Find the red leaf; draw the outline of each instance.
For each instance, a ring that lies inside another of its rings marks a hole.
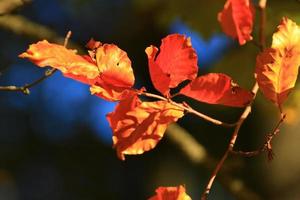
[[[156,189],[156,195],[148,199],[151,200],[191,200],[191,199],[186,193],[184,186],[181,186],[181,185],[177,187],[160,187]]]
[[[198,77],[182,89],[181,88],[180,94],[193,98],[199,101],[211,104],[217,104],[236,107],[243,107],[247,105],[251,100],[254,95],[250,92],[241,88],[236,84],[235,84],[230,77],[224,74],[212,73],[206,75]]]
[[[179,84],[185,80],[193,80],[197,75],[198,68],[197,63],[197,56],[195,51],[191,45],[190,38],[186,38],[184,35],[176,34],[172,34],[162,39],[162,43],[160,47],[160,51],[157,56],[158,49],[152,45],[145,50],[148,57],[148,61],[150,74],[152,82],[155,88],[164,95],[167,96],[169,93],[169,89],[177,87]]]
[[[252,40],[252,36],[251,35],[253,27],[255,12],[255,10],[251,0],[227,0],[224,6],[224,8],[218,15],[218,20],[220,23],[224,33],[233,38],[237,38],[239,42],[240,46],[241,45],[245,44],[247,40],[248,41]]]
[[[94,50],[100,47],[102,44],[100,41],[96,41],[92,38],[91,38],[86,45],[86,49],[87,48],[91,50]]]
[[[116,147],[118,157],[124,161],[125,158],[124,154],[131,155],[141,154],[154,148],[163,136],[166,129],[169,124],[176,121],[183,116],[183,110],[165,101],[149,102],[141,102],[136,95],[134,95],[121,101],[117,106],[114,112],[108,114],[107,118],[113,131],[113,142],[115,149]]]

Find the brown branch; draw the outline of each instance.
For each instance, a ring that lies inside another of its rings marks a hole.
[[[234,146],[240,129],[244,121],[248,116],[251,112],[251,107],[253,102],[255,98],[259,88],[257,83],[256,82],[252,90],[252,91],[254,95],[251,103],[247,106],[242,114],[239,119],[232,135],[228,146],[226,151],[221,159],[218,163],[211,176],[207,184],[204,192],[201,197],[201,200],[206,200],[209,193],[216,177],[218,173],[222,167],[229,154],[232,150]]]
[[[145,96],[162,100],[167,101],[176,106],[188,112],[189,113],[193,114],[203,119],[216,125],[227,127],[233,127],[237,124],[235,123],[226,123],[219,120],[213,118],[200,112],[195,110],[187,104],[186,103],[182,104],[176,102],[170,99],[168,99],[159,95],[154,94],[145,92],[140,93],[140,94]]]
[[[216,167],[213,171],[204,191],[201,196],[201,200],[207,200],[209,194],[215,179],[223,165],[228,156],[233,149],[237,139],[239,131],[243,123],[248,116],[251,112],[252,104],[256,97],[256,95],[259,89],[258,83],[256,81],[253,87],[252,91],[254,95],[252,100],[250,104],[247,106],[242,114],[239,119],[232,135],[228,146],[224,154],[221,159],[218,163]],[[259,35],[259,42],[260,50],[263,51],[265,47],[265,34],[266,16],[265,11],[267,0],[260,0],[259,4],[260,10],[260,14]]]
[[[1,0],[0,3],[0,16],[7,14],[26,4],[31,2],[31,0]]]
[[[182,152],[189,161],[194,165],[203,167],[209,170],[213,169],[217,162],[217,160],[210,155],[206,150],[204,146],[199,143],[192,135],[179,125],[175,123],[168,126],[166,134],[167,139],[173,142]],[[223,165],[223,169],[225,173],[220,173],[219,178],[220,183],[236,198],[242,200],[262,200],[263,198],[249,188],[247,186],[242,180],[231,175],[228,171],[237,165],[233,163],[228,163]]]
[[[260,0],[259,3],[260,16],[259,31],[259,42],[260,50],[263,51],[265,49],[266,45],[265,33],[266,23],[266,12],[265,12],[267,0]]]
[[[56,70],[55,68],[51,68],[51,69],[46,70],[42,77],[41,77],[36,80],[35,80],[29,84],[27,84],[23,86],[18,87],[16,86],[0,86],[0,91],[16,91],[23,92],[25,94],[30,94],[30,88],[35,86],[49,77],[56,72]],[[69,31],[66,36],[64,40],[64,46],[66,47],[68,43],[69,39],[71,36],[71,31]]]
[[[274,137],[279,133],[280,129],[279,129],[283,122],[284,122],[286,115],[282,115],[280,119],[277,123],[275,127],[274,128],[271,133],[270,133],[266,136],[266,140],[264,144],[257,150],[253,151],[238,151],[232,150],[231,153],[233,154],[240,155],[246,157],[251,157],[261,154],[259,153],[267,152],[268,160],[272,160],[273,158],[273,154],[272,147],[271,143]]]

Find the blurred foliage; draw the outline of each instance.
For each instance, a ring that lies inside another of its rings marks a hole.
[[[185,22],[189,26],[194,30],[199,32],[206,38],[210,37],[212,33],[220,30],[216,17],[212,17],[212,13],[215,13],[215,16],[221,10],[223,6],[223,2],[219,0],[201,1],[197,0],[189,0],[185,1],[179,0],[149,0],[147,1],[133,0],[133,4],[142,12],[155,11],[155,15],[154,19],[159,26],[166,27],[176,19],[179,18]]]

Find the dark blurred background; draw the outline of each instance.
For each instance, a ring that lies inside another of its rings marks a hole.
[[[155,149],[140,156],[128,156],[125,162],[118,160],[111,139],[112,132],[105,118],[106,113],[113,111],[115,104],[90,95],[88,86],[64,77],[58,72],[30,90],[30,95],[14,92],[0,92],[0,200],[59,200],[63,199],[82,200],[111,199],[146,199],[154,194],[155,189],[159,186],[172,186],[184,184],[193,200],[199,198],[212,170],[204,164],[193,164],[180,149],[165,136]],[[241,47],[234,41],[222,34],[216,16],[223,6],[225,1],[215,0],[206,1],[202,0],[74,0],[34,0],[8,14],[0,17],[0,85],[23,85],[41,76],[45,70],[35,66],[28,61],[19,59],[18,55],[27,49],[29,44],[45,38],[55,43],[58,36],[63,38],[69,29],[73,32],[71,40],[83,49],[86,42],[92,37],[105,43],[114,43],[127,52],[132,64],[136,79],[136,87],[146,86],[148,90],[155,93],[149,77],[145,48],[151,44],[159,46],[161,38],[170,33],[182,33],[191,37],[193,46],[198,53],[199,75],[211,72],[221,72],[230,75],[243,87],[250,88],[254,82],[253,71],[258,50],[252,42]],[[287,121],[274,141],[275,160],[268,162],[265,155],[245,159],[237,156],[231,156],[228,161],[230,169],[222,172],[236,178],[235,187],[246,187],[261,199],[282,200],[300,200],[300,158],[299,154],[300,138],[299,132],[300,94],[298,85],[285,105],[284,110],[287,114]],[[246,150],[256,149],[265,141],[265,136],[274,126],[279,117],[276,108],[260,94],[255,102],[252,113],[242,127],[236,148]],[[189,115],[179,121],[179,125],[183,127],[204,146],[212,159],[219,159],[225,151],[232,130],[215,126]],[[267,38],[270,45],[272,35],[282,16],[288,16],[300,25],[300,2],[296,0],[276,1],[268,1],[267,16]],[[208,105],[185,99],[176,99],[187,101],[199,111],[227,122],[233,122],[238,119],[242,109]],[[226,182],[216,181],[211,194],[211,198],[220,200],[247,199],[231,192]],[[22,30],[32,28],[31,22],[46,29]],[[0,4],[11,0],[0,0]],[[47,34],[47,30],[52,30],[51,35]],[[255,28],[254,39],[258,35]]]

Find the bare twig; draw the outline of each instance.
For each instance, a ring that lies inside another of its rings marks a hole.
[[[199,143],[194,137],[183,128],[175,123],[168,126],[167,130],[166,137],[176,145],[182,152],[189,161],[194,165],[203,167],[209,170],[213,169],[217,162],[217,160],[210,155],[206,150],[204,146]],[[236,198],[242,200],[262,200],[263,198],[253,191],[240,179],[235,177],[230,174],[228,169],[232,170],[232,163],[228,163],[223,165],[223,169],[227,173],[220,173],[219,178],[220,183]]]
[[[246,157],[252,157],[258,155],[263,152],[267,152],[268,160],[272,160],[273,158],[273,154],[272,147],[271,143],[273,138],[278,134],[280,130],[279,129],[282,124],[283,123],[286,116],[287,115],[282,115],[280,119],[277,123],[275,127],[274,128],[271,133],[270,133],[266,136],[266,140],[262,147],[257,150],[253,151],[238,151],[232,150],[231,153],[239,155]]]
[[[216,125],[227,127],[233,127],[237,124],[233,123],[226,123],[219,120],[215,119],[200,112],[195,110],[187,104],[186,103],[182,104],[176,102],[170,99],[168,99],[159,95],[154,94],[145,92],[140,93],[140,94],[145,96],[154,98],[170,102],[172,104],[188,112],[189,113],[195,114],[197,116],[203,119]]]
[[[247,106],[242,114],[239,119],[232,135],[228,146],[224,154],[214,170],[213,171],[211,176],[201,197],[201,200],[207,200],[207,198],[210,192],[212,186],[217,175],[222,167],[224,163],[231,151],[232,151],[237,139],[239,131],[243,123],[248,116],[251,112],[252,104],[254,100],[259,89],[257,82],[255,82],[254,87],[253,85],[252,91],[254,95],[251,103]],[[261,14],[259,28],[259,42],[260,50],[263,51],[265,47],[265,29],[266,17],[265,12],[266,4],[267,0],[260,0],[259,5]]]
[[[46,70],[42,77],[41,77],[29,84],[27,84],[23,86],[18,87],[16,86],[0,86],[0,91],[16,91],[23,92],[25,94],[29,94],[30,92],[30,88],[35,86],[41,82],[49,77],[56,72],[56,70],[55,68],[51,68],[51,69]],[[66,47],[68,43],[69,39],[71,36],[71,31],[69,31],[66,36],[64,40],[64,46]]]
[[[266,23],[266,12],[265,12],[267,0],[260,0],[259,3],[260,16],[259,31],[259,42],[260,50],[263,51],[265,49],[266,45],[265,33]]]
[[[0,3],[0,16],[7,14],[24,5],[31,2],[33,0],[1,0]]]
[[[252,90],[252,91],[254,95],[251,104],[247,106],[242,114],[239,119],[232,135],[228,146],[226,151],[214,170],[207,184],[204,192],[202,195],[201,200],[206,200],[209,193],[216,177],[218,173],[222,167],[229,154],[232,150],[234,146],[240,129],[244,121],[248,116],[251,112],[251,110],[252,104],[255,98],[259,88],[257,83],[256,82]]]

